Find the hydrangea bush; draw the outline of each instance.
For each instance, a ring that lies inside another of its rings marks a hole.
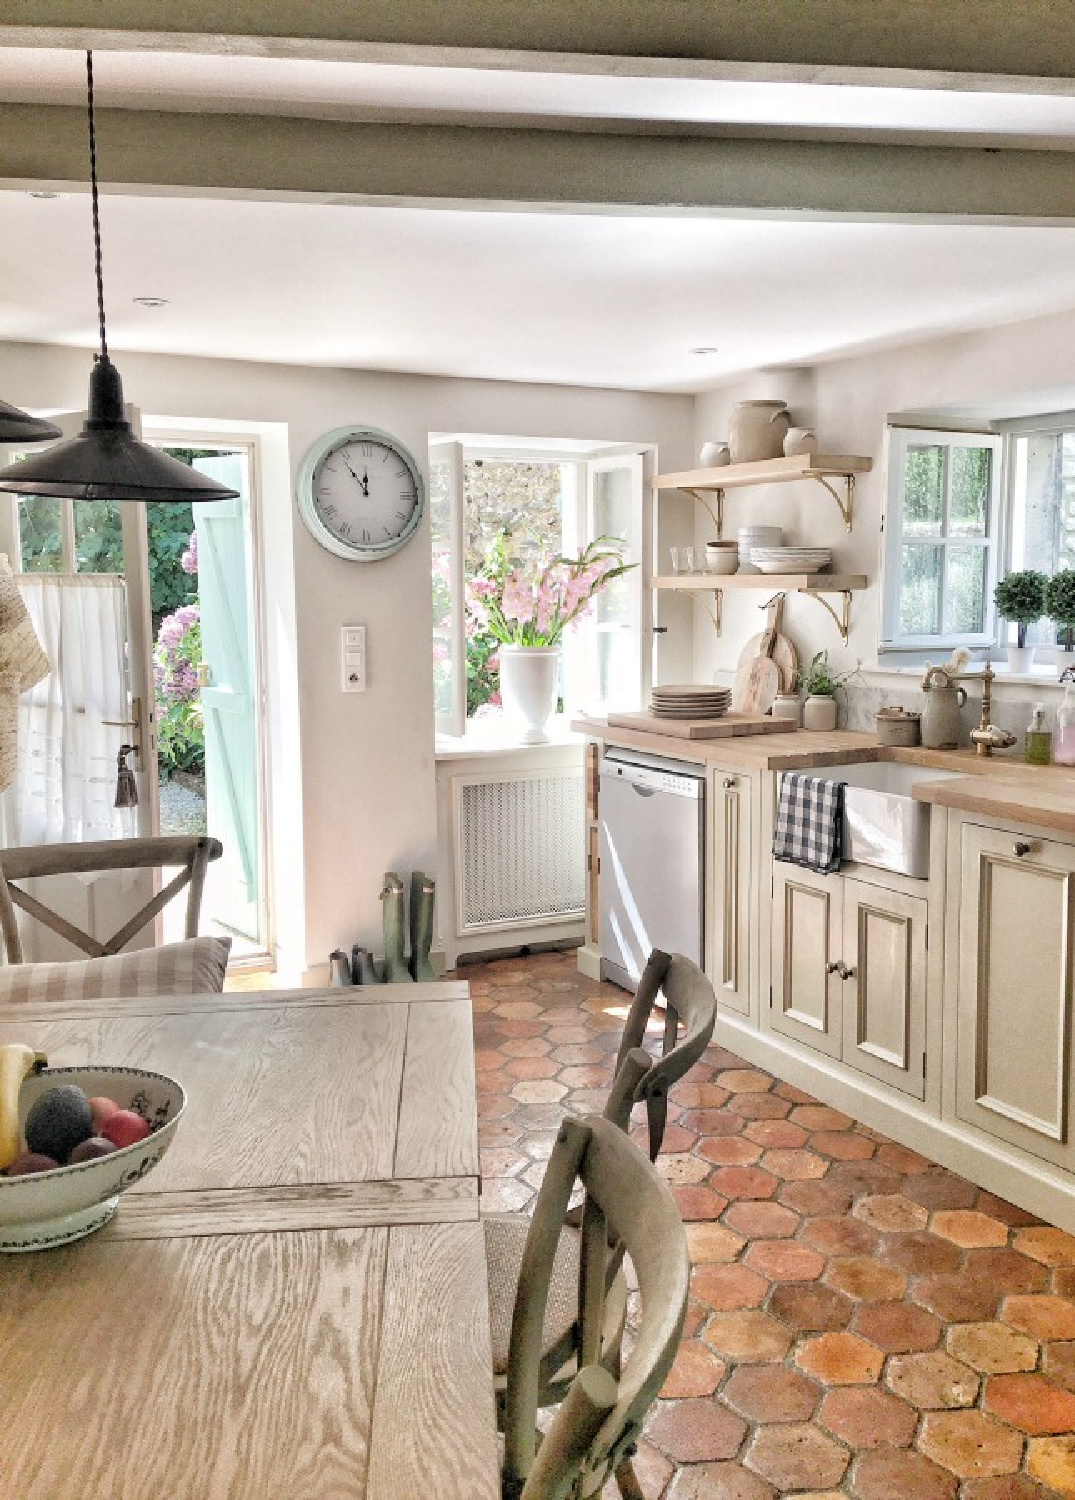
[[[154,653],[154,669],[158,735],[159,763],[166,776],[177,770],[204,776],[205,757],[203,712],[201,705],[198,671],[202,658],[200,609],[197,603],[185,604],[160,621]],[[196,533],[192,533],[188,550],[183,555],[181,567],[192,576],[197,568]]]

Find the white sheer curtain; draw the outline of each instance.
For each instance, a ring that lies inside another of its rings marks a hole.
[[[84,841],[124,836],[131,812],[114,808],[117,752],[126,732],[105,722],[129,719],[126,677],[126,596],[121,576],[20,574],[17,582],[36,630],[54,670],[20,698],[17,779],[3,799],[5,842],[9,845]]]

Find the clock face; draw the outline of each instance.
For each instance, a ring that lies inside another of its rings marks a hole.
[[[338,555],[359,560],[371,560],[392,554],[408,540],[420,522],[424,504],[424,488],[419,470],[406,450],[387,434],[371,429],[346,429],[326,435],[305,458],[299,481],[299,502],[304,518],[316,539]]]

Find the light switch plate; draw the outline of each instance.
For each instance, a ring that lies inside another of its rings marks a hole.
[[[347,625],[342,627],[341,638],[342,662],[342,691],[347,692],[363,692],[366,688],[366,626]]]

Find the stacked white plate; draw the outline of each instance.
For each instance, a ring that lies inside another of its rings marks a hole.
[[[701,719],[722,717],[729,709],[731,701],[731,690],[725,687],[691,684],[687,685],[664,685],[652,688],[651,701],[652,712],[656,717],[682,719]]]
[[[751,550],[751,562],[765,574],[796,573],[811,573],[818,572],[828,567],[832,559],[831,549],[784,546],[753,546]]]
[[[746,573],[756,573],[760,570],[752,564],[751,553],[753,547],[779,547],[783,540],[783,528],[767,525],[741,526],[738,531],[739,571]]]

